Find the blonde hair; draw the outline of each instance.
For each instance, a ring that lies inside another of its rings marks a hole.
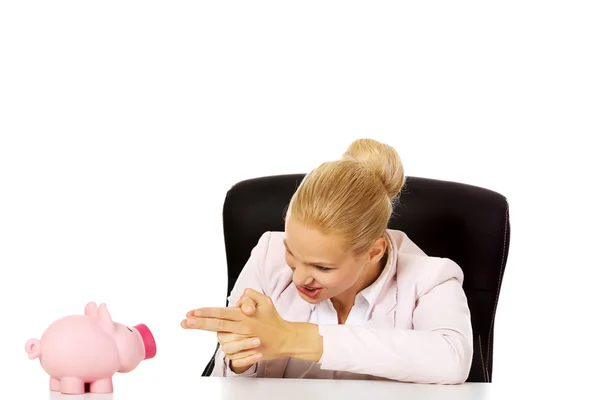
[[[376,239],[384,236],[396,200],[405,182],[404,169],[399,155],[392,146],[370,139],[360,139],[351,143],[340,159],[336,161],[325,162],[306,175],[290,201],[288,215],[307,227],[317,229],[323,234],[339,235],[345,239],[347,245],[345,251],[349,251],[356,255],[362,254],[370,248]]]

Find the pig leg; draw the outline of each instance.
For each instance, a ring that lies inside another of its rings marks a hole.
[[[112,378],[104,378],[106,379],[101,379],[94,382],[90,383],[90,393],[102,393],[106,394],[109,393],[113,393],[113,385]]]
[[[82,379],[78,378],[70,377],[63,377],[60,382],[61,386],[60,389],[61,393],[66,394],[85,394],[85,384]]]
[[[61,384],[59,380],[55,378],[51,377],[50,380],[50,391],[56,392],[60,392],[61,388]]]

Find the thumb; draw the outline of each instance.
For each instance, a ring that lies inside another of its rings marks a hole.
[[[253,316],[256,310],[256,302],[252,299],[248,298],[244,298],[241,303],[241,307],[242,311],[246,316]]]
[[[245,299],[249,299],[253,300],[256,305],[257,306],[258,306],[267,302],[271,299],[267,296],[250,288],[246,288],[244,292],[242,297]]]

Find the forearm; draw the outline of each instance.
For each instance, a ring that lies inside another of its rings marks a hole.
[[[319,332],[319,328],[317,324],[307,323],[291,322],[291,335],[287,341],[282,355],[296,359],[317,362],[321,359],[323,352],[323,338]]]
[[[322,335],[324,352],[320,360],[321,369],[338,370],[371,375],[399,381],[422,383],[436,383],[455,384],[464,382],[469,374],[473,350],[471,338],[453,330],[428,331],[393,328],[371,328],[358,326],[332,325],[323,325],[319,330]]]
[[[472,344],[470,339],[454,331],[421,331],[391,328],[370,328],[358,326],[341,325],[321,326],[309,323],[291,323],[291,333],[281,356],[321,363],[321,369],[337,370],[371,375],[401,381],[428,383],[461,383],[465,380],[470,368],[472,353]]]

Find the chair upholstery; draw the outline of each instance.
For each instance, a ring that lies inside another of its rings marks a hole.
[[[409,176],[389,222],[388,228],[404,231],[427,255],[451,258],[462,268],[465,276],[464,287],[471,312],[474,340],[474,353],[472,365],[467,382],[492,382],[494,325],[495,315],[509,248],[510,236],[509,210],[506,198],[500,194],[487,189],[460,183]],[[255,178],[242,181],[230,188],[224,201],[223,218],[228,276],[227,297],[229,295],[241,270],[249,258],[251,251],[265,231],[284,231],[284,218],[287,205],[305,174],[292,174]],[[214,366],[214,354],[204,371],[202,376],[209,376]]]

